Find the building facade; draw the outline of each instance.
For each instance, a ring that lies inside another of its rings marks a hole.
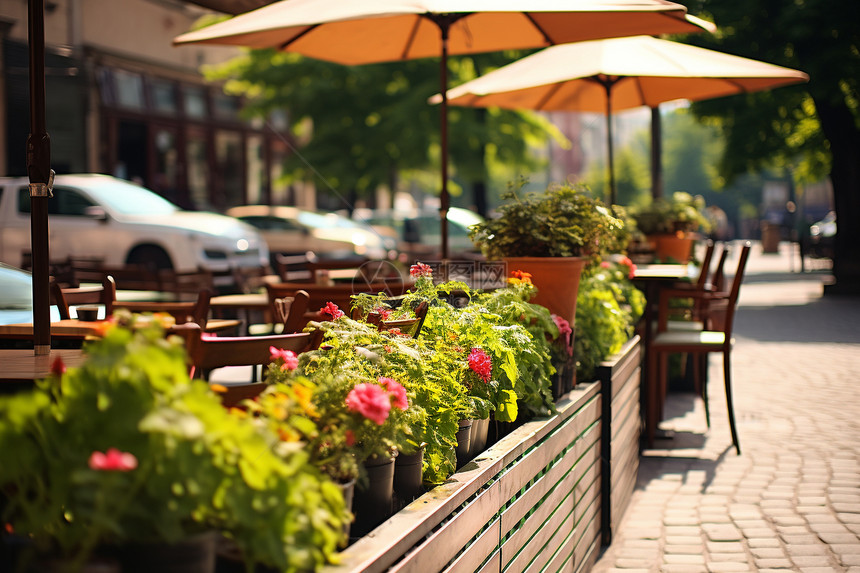
[[[203,66],[222,62],[238,54],[237,48],[210,46],[172,46],[172,38],[190,29],[208,10],[179,0],[47,0],[45,7],[46,83],[46,120],[51,142],[51,166],[57,173],[88,172],[107,173],[143,184],[186,208],[218,210],[245,203],[288,203],[312,206],[313,190],[296,191],[278,183],[282,161],[292,148],[284,117],[254,122],[240,118],[240,100],[224,94],[220,86],[205,81],[199,70]],[[0,175],[26,175],[25,147],[29,129],[28,0],[0,0]]]

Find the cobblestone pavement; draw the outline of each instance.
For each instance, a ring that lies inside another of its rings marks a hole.
[[[742,455],[734,454],[726,415],[720,355],[713,355],[709,365],[712,428],[706,428],[703,404],[691,394],[671,393],[666,405],[667,419],[660,427],[674,432],[674,438],[655,441],[655,449],[643,451],[637,488],[619,529],[592,571],[596,573],[622,572],[713,573],[743,571],[860,572],[860,298],[821,296],[826,273],[819,269],[801,274],[785,242],[778,254],[763,254],[759,245],[754,244],[737,310],[732,364],[736,414]],[[736,261],[730,258],[725,267],[731,270]]]

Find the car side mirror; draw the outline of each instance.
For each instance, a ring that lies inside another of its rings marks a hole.
[[[101,221],[106,223],[108,219],[107,213],[103,207],[99,206],[89,206],[84,209],[85,216],[91,219]]]

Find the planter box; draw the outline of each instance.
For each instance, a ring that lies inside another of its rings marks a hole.
[[[438,572],[564,571],[589,572],[629,503],[638,472],[640,341],[638,335],[629,341],[618,354],[598,368],[598,381],[581,384],[557,401],[558,415],[534,420],[521,425],[463,467],[445,483],[430,490],[342,552],[340,565],[325,568],[326,573],[352,573],[389,571],[423,573]]]
[[[440,571],[530,571],[545,570],[589,571],[600,551],[601,521],[601,398],[599,381],[581,385],[558,401],[558,415],[530,421],[517,428],[465,466],[448,480],[420,497],[341,553],[341,564],[325,569],[330,573],[390,571],[424,573]]]
[[[617,528],[630,501],[637,480],[640,438],[640,402],[641,346],[638,334],[626,343],[620,352],[607,361],[600,364],[596,370],[596,375],[601,385],[603,425],[601,443],[602,472],[601,476],[602,506],[602,540],[604,545],[610,544],[613,532]]]

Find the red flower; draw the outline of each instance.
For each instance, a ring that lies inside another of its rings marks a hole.
[[[347,429],[345,432],[345,442],[347,446],[347,447],[351,447],[356,443],[354,431]]]
[[[345,316],[345,313],[339,309],[337,305],[331,302],[327,302],[325,306],[318,312],[331,316],[332,320],[335,320],[341,317]]]
[[[628,278],[633,279],[635,275],[636,266],[630,258],[625,255],[620,261],[620,263],[629,267]]]
[[[51,366],[51,373],[58,378],[62,376],[66,371],[66,367],[61,357],[57,356],[53,362]]]
[[[490,356],[480,348],[473,348],[470,353],[468,360],[469,368],[477,374],[484,382],[488,382],[490,378],[492,370],[492,362]]]
[[[89,467],[94,470],[103,471],[121,471],[126,472],[135,469],[139,463],[136,458],[132,453],[122,452],[115,448],[110,448],[104,453],[98,451],[94,451],[89,458]]]
[[[611,268],[611,263],[608,261],[603,261],[600,263],[600,267],[603,268],[607,268],[605,269]]]
[[[272,361],[282,360],[281,370],[288,370],[292,371],[296,369],[298,365],[298,359],[296,354],[290,350],[280,349],[270,345],[270,353]]]
[[[410,276],[414,278],[419,278],[423,277],[432,278],[432,269],[429,265],[422,263],[418,262],[410,267]]]
[[[392,400],[393,406],[401,410],[406,410],[409,404],[406,389],[398,382],[393,379],[385,377],[381,377],[376,380],[387,389]]]
[[[357,412],[366,418],[374,422],[378,425],[382,425],[387,418],[391,408],[391,401],[388,394],[380,386],[370,383],[363,383],[355,386],[349,393],[346,398],[346,405],[350,411]]]

